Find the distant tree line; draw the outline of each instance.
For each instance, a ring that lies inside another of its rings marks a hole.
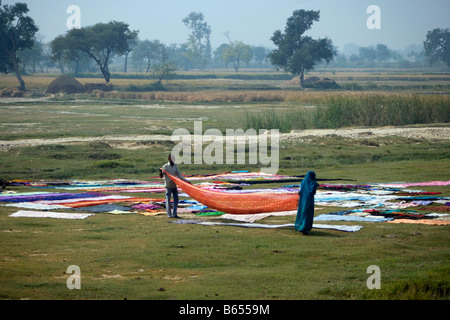
[[[377,44],[376,46],[358,47],[358,53],[348,54],[338,53],[334,60],[330,64],[331,67],[346,67],[350,68],[379,67],[397,67],[401,68],[424,67],[428,65],[427,57],[423,48],[419,51],[415,50],[411,50],[403,53],[390,49],[385,44]]]
[[[248,68],[276,68],[300,76],[300,86],[302,86],[304,73],[319,66],[348,67],[368,67],[390,64],[404,67],[431,64],[439,64],[450,68],[450,29],[436,29],[429,31],[424,42],[423,51],[411,53],[407,57],[390,49],[384,44],[368,47],[360,47],[358,53],[347,56],[338,52],[329,38],[314,39],[304,34],[320,17],[320,11],[297,10],[287,19],[285,31],[276,30],[271,38],[276,48],[255,47],[238,40],[232,40],[229,34],[225,34],[227,41],[213,51],[210,41],[211,29],[201,12],[192,12],[181,21],[190,32],[186,43],[167,45],[158,40],[138,39],[139,31],[130,29],[126,22],[113,21],[70,30],[63,35],[58,36],[49,43],[43,43],[36,35],[39,29],[29,16],[27,4],[2,5],[0,0],[0,73],[14,73],[19,81],[21,89],[25,91],[25,84],[21,76],[28,73],[69,72],[76,74],[100,72],[108,83],[111,78],[110,66],[114,65],[115,71],[126,72],[149,73],[160,82],[173,76],[176,70],[205,70],[213,68],[233,68],[237,74],[244,65]]]

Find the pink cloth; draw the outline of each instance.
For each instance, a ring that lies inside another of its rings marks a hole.
[[[158,205],[155,205],[150,203],[148,204],[138,204],[133,206],[134,209],[143,210],[150,210],[161,209],[162,207]]]
[[[386,184],[382,184],[383,186],[396,187],[404,187],[423,186],[446,186],[450,185],[450,180],[446,181],[431,181],[427,182],[407,183],[396,183]]]

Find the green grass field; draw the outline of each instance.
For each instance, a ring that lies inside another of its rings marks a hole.
[[[450,282],[450,235],[448,226],[375,223],[363,223],[364,229],[354,233],[313,229],[311,236],[303,236],[292,229],[251,229],[222,226],[179,225],[170,223],[164,215],[158,216],[97,214],[85,220],[14,218],[8,216],[18,208],[0,206],[0,258],[0,300],[33,299],[69,299],[204,300],[395,299],[449,300]],[[193,129],[193,121],[202,121],[203,129],[216,128],[220,130],[246,128],[249,114],[262,114],[273,109],[277,115],[310,106],[318,107],[327,98],[340,96],[342,92],[325,92],[221,90],[218,84],[216,89],[194,92],[166,92],[166,102],[156,98],[146,99],[146,92],[137,100],[130,96],[103,96],[91,95],[65,96],[42,99],[38,93],[33,100],[0,101],[0,140],[8,142],[24,139],[45,139],[157,134],[170,135],[177,128]],[[450,142],[446,140],[430,140],[395,137],[370,137],[358,140],[334,136],[284,141],[280,144],[280,174],[299,175],[313,169],[319,178],[340,178],[356,183],[450,180]],[[147,179],[155,176],[174,146],[173,142],[140,142],[82,141],[1,149],[0,178],[40,180],[99,179]],[[200,174],[233,170],[259,170],[259,165],[179,165],[184,174]],[[69,290],[65,284],[69,276],[66,272],[69,265],[78,265],[81,270],[81,290]],[[378,265],[381,271],[381,290],[368,290],[366,283],[368,278],[367,267]],[[448,119],[437,116],[433,121],[407,125],[415,127],[448,126]],[[266,218],[262,223],[293,223],[293,216]],[[442,192],[442,196],[450,197],[450,187],[420,187],[421,190]],[[28,83],[33,90],[42,90],[46,83],[41,76]],[[14,77],[1,77],[0,88],[14,85]],[[27,187],[6,187],[10,191],[35,191]],[[317,213],[326,213],[343,209],[327,207]],[[121,79],[119,84],[126,87],[135,81]],[[448,114],[450,106],[444,102],[441,108]],[[183,101],[170,100],[176,96],[185,96]],[[188,219],[197,219],[190,215],[180,215]],[[124,91],[118,91],[114,94],[131,94]],[[408,97],[416,92],[404,92]],[[195,81],[187,84],[195,87]]]

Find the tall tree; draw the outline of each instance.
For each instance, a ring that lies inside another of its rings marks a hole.
[[[64,73],[63,65],[69,64],[74,67],[72,68],[76,77],[82,65],[88,65],[91,60],[89,56],[86,52],[81,51],[71,47],[70,43],[70,39],[64,36],[58,36],[50,43],[51,53],[51,57],[52,61],[60,63],[61,71]]]
[[[437,28],[428,32],[424,44],[425,53],[431,65],[440,61],[444,63],[450,68],[450,33],[449,29],[443,29]]]
[[[229,46],[225,47],[222,53],[222,58],[225,63],[232,62],[236,73],[240,72],[239,71],[241,61],[246,61],[247,65],[254,55],[250,46],[245,44],[241,41],[237,41],[231,42],[230,40]]]
[[[259,67],[261,67],[262,63],[266,59],[268,54],[266,48],[259,46],[260,47],[255,47],[252,49],[254,56],[255,61],[259,64]]]
[[[151,70],[152,74],[156,77],[158,85],[162,83],[162,80],[169,79],[176,75],[175,70],[176,72],[176,67],[174,66],[172,62],[163,62],[165,63],[156,64],[152,65]]]
[[[128,65],[128,57],[131,52],[136,48],[139,43],[139,41],[136,35],[136,37],[128,39],[128,48],[125,52],[124,54],[125,58],[124,65],[124,72],[127,73]]]
[[[383,44],[377,44],[376,49],[376,54],[377,60],[382,62],[385,61],[389,60],[391,57],[391,52],[387,46]]]
[[[33,19],[26,15],[29,10],[26,3],[17,3],[13,5],[4,5],[3,8],[0,0],[0,72],[5,73],[14,72],[20,84],[21,90],[26,90],[25,82],[21,76],[19,68],[19,63],[17,55],[18,52],[33,46],[34,42],[34,36],[39,29],[35,24]]]
[[[278,48],[274,50],[269,55],[270,63],[292,73],[300,76],[300,87],[303,88],[304,72],[313,69],[315,65],[323,61],[330,62],[337,53],[333,45],[331,40],[327,38],[315,40],[303,34],[310,29],[314,21],[319,21],[320,15],[320,11],[295,10],[293,14],[287,21],[284,33],[279,30],[275,31],[271,39]]]
[[[371,47],[360,47],[359,50],[359,58],[361,61],[368,62],[375,62],[377,58],[377,51],[375,48]]]
[[[219,64],[224,63],[225,67],[229,67],[228,66],[229,61],[224,60],[224,56],[223,54],[225,50],[229,45],[225,43],[222,43],[214,52],[214,61],[215,63],[221,65]]]
[[[109,63],[114,55],[124,55],[129,49],[129,41],[136,38],[138,32],[129,30],[129,25],[123,22],[112,21],[108,23],[98,23],[92,26],[78,29],[72,29],[64,36],[62,36],[63,42],[63,48],[74,55],[77,51],[85,52],[98,66],[106,82],[110,81],[111,74],[109,70]]]
[[[203,13],[197,12],[191,12],[187,17],[182,20],[186,27],[190,29],[191,33],[189,36],[187,44],[188,51],[188,55],[192,62],[202,70],[204,70],[211,59],[211,55],[212,51],[210,42],[211,28],[205,20]]]
[[[168,52],[166,46],[158,40],[148,41],[150,40],[144,40],[139,43],[133,52],[132,59],[134,63],[140,66],[145,68],[145,72],[148,73],[153,65],[166,63],[168,60]]]
[[[185,70],[187,70],[193,67],[192,62],[189,58],[188,56],[188,52],[187,45],[183,43],[181,44],[172,44],[167,47],[169,58],[169,59],[173,64],[174,65]]]
[[[20,61],[21,67],[21,74],[26,75],[26,67],[30,67],[32,73],[36,73],[36,67],[39,66],[41,61],[43,57],[43,47],[42,43],[38,40],[34,39],[32,48],[27,48],[23,50],[18,52],[17,55]],[[42,66],[41,69],[42,71]]]

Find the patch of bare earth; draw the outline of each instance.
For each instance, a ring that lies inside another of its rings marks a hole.
[[[280,140],[295,140],[307,137],[315,137],[338,136],[354,139],[362,139],[392,136],[396,136],[413,139],[436,140],[446,140],[450,139],[450,127],[426,127],[420,128],[398,127],[378,127],[376,128],[358,128],[336,129],[293,130],[289,133],[280,133]],[[67,144],[85,142],[104,142],[115,148],[134,149],[141,149],[154,147],[154,143],[172,141],[182,141],[182,136],[178,137],[173,135],[108,135],[110,136],[90,137],[73,137],[67,138],[45,139],[0,140],[0,151],[6,151],[10,149],[18,147],[47,145],[60,144]],[[208,135],[208,140],[214,138]],[[226,138],[235,138],[228,136]]]

